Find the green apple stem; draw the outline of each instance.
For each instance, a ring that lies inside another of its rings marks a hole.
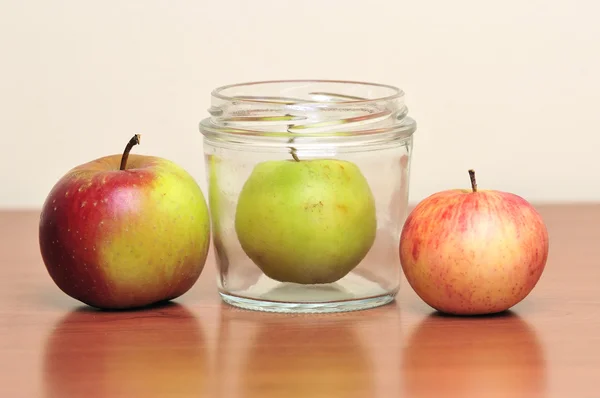
[[[139,134],[135,134],[130,140],[126,146],[122,156],[120,166],[120,170],[125,170],[130,151],[133,147],[134,146],[140,144],[141,135]]]
[[[477,185],[475,175],[475,171],[471,169],[471,170],[468,171],[470,176],[472,190],[473,192],[477,192]]]

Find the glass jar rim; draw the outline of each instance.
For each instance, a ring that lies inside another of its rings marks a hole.
[[[224,101],[242,103],[257,103],[255,102],[266,103],[281,104],[281,101],[267,101],[263,100],[259,101],[255,99],[244,97],[223,95],[223,91],[242,87],[273,84],[300,83],[333,84],[360,85],[370,87],[384,88],[392,91],[391,95],[365,99],[356,97],[356,98],[347,97],[348,101],[336,101],[335,104],[357,104],[382,101],[391,101],[403,97],[405,92],[396,86],[386,84],[362,81],[344,80],[316,79],[292,79],[288,80],[284,79],[282,80],[262,80],[224,85],[216,88],[212,90],[211,95],[214,97]],[[321,103],[320,102],[301,100],[293,104]]]
[[[209,111],[211,116],[201,120],[199,127],[202,134],[208,139],[215,139],[245,141],[257,139],[275,141],[286,139],[296,140],[302,138],[314,140],[332,139],[348,141],[382,139],[405,139],[411,136],[416,129],[415,121],[407,116],[408,110],[404,102],[404,92],[400,88],[386,84],[346,80],[305,79],[293,80],[269,80],[248,82],[225,85],[214,89],[211,93],[212,99]],[[233,90],[232,96],[226,90]],[[360,91],[360,96],[356,96],[356,91]]]

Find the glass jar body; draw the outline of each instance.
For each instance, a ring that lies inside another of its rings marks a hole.
[[[407,214],[410,163],[413,141],[414,122],[405,117],[406,110],[397,98],[371,99],[363,92],[361,97],[343,93],[336,97],[319,89],[328,82],[277,82],[278,86],[296,88],[295,96],[279,88],[268,87],[266,95],[260,87],[242,88],[245,95],[213,98],[212,118],[203,121],[200,128],[203,133],[214,251],[218,272],[218,290],[225,302],[248,309],[283,312],[334,312],[371,308],[392,301],[400,288],[401,272],[398,249],[401,230]],[[350,86],[356,92],[355,83],[337,83],[326,88],[337,93]],[[235,93],[239,86],[231,86]]]

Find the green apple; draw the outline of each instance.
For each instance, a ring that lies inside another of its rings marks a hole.
[[[377,223],[374,197],[367,181],[356,164],[347,161],[332,159],[316,159],[312,160],[287,160],[262,162],[256,166],[242,188],[236,209],[235,228],[241,246],[250,259],[269,277],[277,281],[304,284],[319,284],[335,282],[346,275],[361,262],[370,249],[375,239]]]
[[[208,208],[202,191],[192,176],[170,160],[151,156],[129,155],[132,146],[140,142],[137,134],[129,143],[123,155],[106,156],[78,166],[69,171],[54,185],[43,206],[39,226],[39,244],[44,263],[52,279],[64,293],[91,306],[107,309],[122,309],[139,307],[173,299],[185,293],[195,284],[205,264],[210,242],[210,228]]]

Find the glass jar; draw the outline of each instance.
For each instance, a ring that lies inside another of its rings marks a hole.
[[[410,161],[416,123],[408,117],[403,91],[391,86],[372,83],[314,80],[256,82],[224,86],[213,91],[210,117],[201,121],[200,130],[203,134],[214,250],[218,272],[218,291],[226,303],[247,309],[280,312],[334,312],[364,309],[383,305],[393,300],[400,287],[401,271],[398,248],[401,229],[407,215]]]

